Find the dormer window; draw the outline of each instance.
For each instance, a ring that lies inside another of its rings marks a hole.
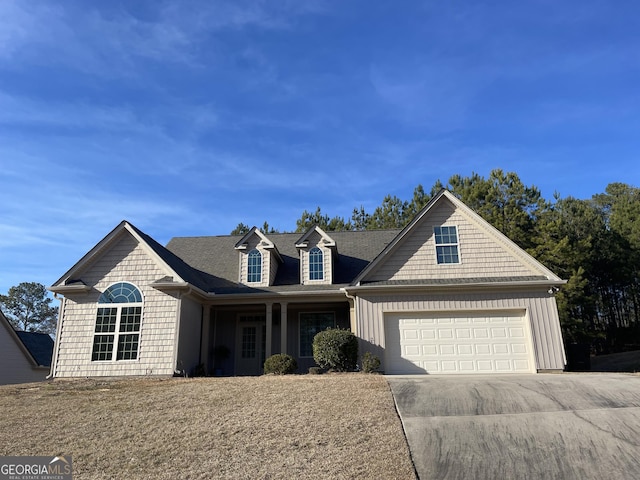
[[[460,263],[458,245],[458,238],[456,226],[434,226],[437,264],[456,264]]]
[[[309,252],[309,280],[324,280],[324,257],[323,253],[321,249],[317,247],[313,247]]]
[[[332,284],[333,280],[333,266],[338,258],[338,254],[336,242],[317,225],[310,228],[301,238],[296,241],[296,247],[299,251],[300,267],[300,280],[301,284]]]
[[[256,249],[254,249],[248,253],[247,276],[247,283],[260,283],[262,278],[262,254]]]
[[[256,226],[249,231],[233,246],[239,254],[238,283],[255,287],[265,287],[273,285],[277,274],[278,266],[284,262],[275,244],[260,231]]]

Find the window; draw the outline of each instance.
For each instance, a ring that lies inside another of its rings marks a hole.
[[[323,280],[324,274],[324,270],[323,253],[321,249],[317,247],[315,247],[310,250],[309,255],[309,280]]]
[[[314,336],[321,331],[335,327],[335,314],[332,312],[320,312],[318,313],[301,313],[299,320],[299,330],[300,336],[299,341],[300,357],[313,357],[313,352],[312,345]]]
[[[113,361],[115,347],[115,360],[136,360],[138,355],[140,329],[142,309],[142,296],[139,290],[130,283],[120,282],[111,286],[102,293],[98,301],[92,356],[92,361]]]
[[[439,264],[455,264],[459,263],[457,228],[454,226],[442,226],[434,228],[437,262]]]
[[[247,282],[254,282],[258,283],[261,282],[262,264],[262,255],[258,250],[254,249],[248,253],[248,263]]]

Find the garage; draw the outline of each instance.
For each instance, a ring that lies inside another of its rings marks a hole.
[[[384,315],[385,333],[385,372],[389,374],[414,374],[418,373],[439,374],[536,373],[531,334],[525,310],[508,311],[456,312],[424,312],[388,313]]]

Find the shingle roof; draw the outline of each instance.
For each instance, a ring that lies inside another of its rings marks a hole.
[[[51,363],[53,352],[54,343],[50,336],[46,334],[34,332],[16,331],[18,337],[36,361],[38,365],[49,367]]]
[[[208,290],[208,286],[215,284],[215,279],[205,272],[199,270],[186,262],[172,251],[165,247],[130,223],[129,225],[147,244],[167,265],[185,281],[203,290]]]
[[[336,289],[336,285],[348,285],[396,236],[400,230],[370,230],[360,231],[329,232],[337,244],[339,255],[334,264],[334,272],[333,285],[323,286],[304,286],[300,284],[299,271],[299,254],[295,244],[300,237],[300,233],[269,234],[268,238],[273,242],[280,253],[283,263],[279,265],[276,278],[272,287],[262,287],[258,289],[244,286],[238,284],[238,254],[234,247],[243,236],[176,237],[170,240],[166,248],[173,257],[183,260],[192,271],[183,272],[199,282],[189,282],[206,291],[221,293],[233,293],[263,291],[311,290]],[[167,260],[156,248],[152,242],[157,243],[151,239],[150,244],[163,259]],[[176,273],[183,274],[170,264]],[[145,236],[145,240],[149,241],[150,237]]]

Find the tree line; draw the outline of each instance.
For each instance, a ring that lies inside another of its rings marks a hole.
[[[590,343],[595,353],[606,353],[640,348],[640,189],[624,183],[610,183],[603,193],[594,194],[590,199],[563,198],[556,192],[551,200],[544,198],[537,187],[525,185],[516,173],[496,169],[486,178],[475,173],[466,177],[454,174],[445,185],[439,180],[427,191],[420,184],[414,189],[412,197],[406,200],[390,195],[385,196],[380,206],[368,213],[362,206],[354,208],[350,218],[325,215],[319,206],[313,213],[305,210],[296,222],[295,232],[303,232],[315,224],[326,231],[401,228],[407,225],[441,188],[447,188],[486,220],[567,282],[556,296],[565,342],[570,343]],[[240,224],[230,233],[241,234],[249,230],[248,225]],[[265,221],[262,230],[267,233],[279,233]]]

